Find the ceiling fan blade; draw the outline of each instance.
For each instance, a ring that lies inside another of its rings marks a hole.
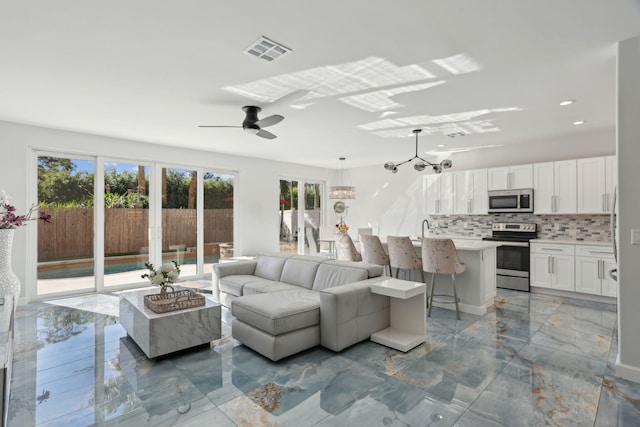
[[[268,127],[276,124],[280,122],[284,119],[284,117],[276,114],[277,115],[272,115],[265,118],[261,119],[254,123],[256,125],[262,128],[263,127]]]
[[[208,128],[242,128],[242,126],[227,126],[209,125],[200,125],[197,127]]]
[[[300,90],[295,90],[279,98],[268,104],[269,109],[273,109],[274,106],[288,105],[307,95],[311,91],[307,89],[298,89]]]
[[[274,134],[270,132],[263,129],[260,129],[258,133],[256,133],[257,136],[268,139],[274,139],[278,137]]]

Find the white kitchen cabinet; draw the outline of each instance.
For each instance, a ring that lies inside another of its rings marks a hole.
[[[453,173],[442,173],[440,174],[431,174],[425,176],[425,189],[426,213],[432,215],[451,214],[453,210]]]
[[[529,164],[524,165],[508,166],[507,167],[491,168],[487,170],[488,176],[488,190],[522,189],[533,188],[533,165]]]
[[[616,185],[617,169],[617,161],[616,156],[609,156],[605,157],[601,157],[581,159],[577,159],[577,209],[578,213],[609,213],[612,208],[612,198],[614,189]]]
[[[534,213],[539,214],[568,214],[577,212],[576,181],[576,160],[569,160],[565,161],[540,163],[533,165],[534,188]]]
[[[609,277],[608,272],[615,267],[615,263],[613,253],[613,249],[607,246],[576,246],[576,283],[575,290],[579,292],[597,295],[602,295],[614,297],[617,295],[617,283]]]
[[[574,245],[556,244],[531,243],[531,254],[530,281],[532,286],[542,287],[567,291],[575,291],[575,264]]]
[[[487,176],[487,169],[453,172],[453,214],[467,214],[486,215],[488,211]]]

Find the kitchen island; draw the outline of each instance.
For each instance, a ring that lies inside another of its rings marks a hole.
[[[457,249],[459,258],[466,265],[467,270],[456,277],[457,293],[460,299],[459,308],[461,312],[477,315],[484,315],[493,304],[496,293],[496,248],[502,244],[498,242],[469,239],[452,238]],[[452,294],[452,281],[450,276],[439,274],[436,279],[436,289],[435,294]],[[416,270],[408,274],[408,272],[400,272],[399,278],[415,281],[421,281],[420,272]],[[421,259],[421,239],[412,240],[417,254]],[[452,304],[439,303],[434,300],[434,306],[455,309]],[[428,285],[430,284],[431,274],[425,273],[425,278]],[[449,238],[445,236],[431,235],[430,238]],[[382,241],[386,252],[387,249],[386,241]]]

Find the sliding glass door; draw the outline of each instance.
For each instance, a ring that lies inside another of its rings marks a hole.
[[[145,263],[149,261],[149,202],[150,166],[123,162],[104,162],[104,287],[117,286],[139,282],[142,274],[146,272]]]
[[[84,292],[140,286],[147,282],[140,276],[146,272],[145,262],[151,262],[155,265],[175,261],[181,265],[181,279],[203,277],[211,272],[211,264],[233,255],[233,203],[235,176],[204,169],[162,166],[122,160],[37,153],[38,187],[38,202],[44,212],[51,214],[52,222],[48,224],[39,221],[37,236],[37,276],[35,296]]]
[[[51,223],[38,222],[37,268],[37,294],[42,295],[73,291],[84,291],[94,289],[95,278],[94,259],[94,202],[96,161],[81,158],[45,156],[37,157],[38,192],[37,196],[41,211],[51,215]]]
[[[306,254],[314,255],[318,253],[321,244],[319,231],[322,220],[322,194],[324,186],[322,183],[299,180],[280,179],[280,197],[278,202],[280,219],[280,239],[279,244],[280,252]]]

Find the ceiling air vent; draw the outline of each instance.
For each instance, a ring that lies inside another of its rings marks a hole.
[[[267,38],[262,36],[245,50],[245,53],[252,55],[270,62],[276,60],[292,50]]]

